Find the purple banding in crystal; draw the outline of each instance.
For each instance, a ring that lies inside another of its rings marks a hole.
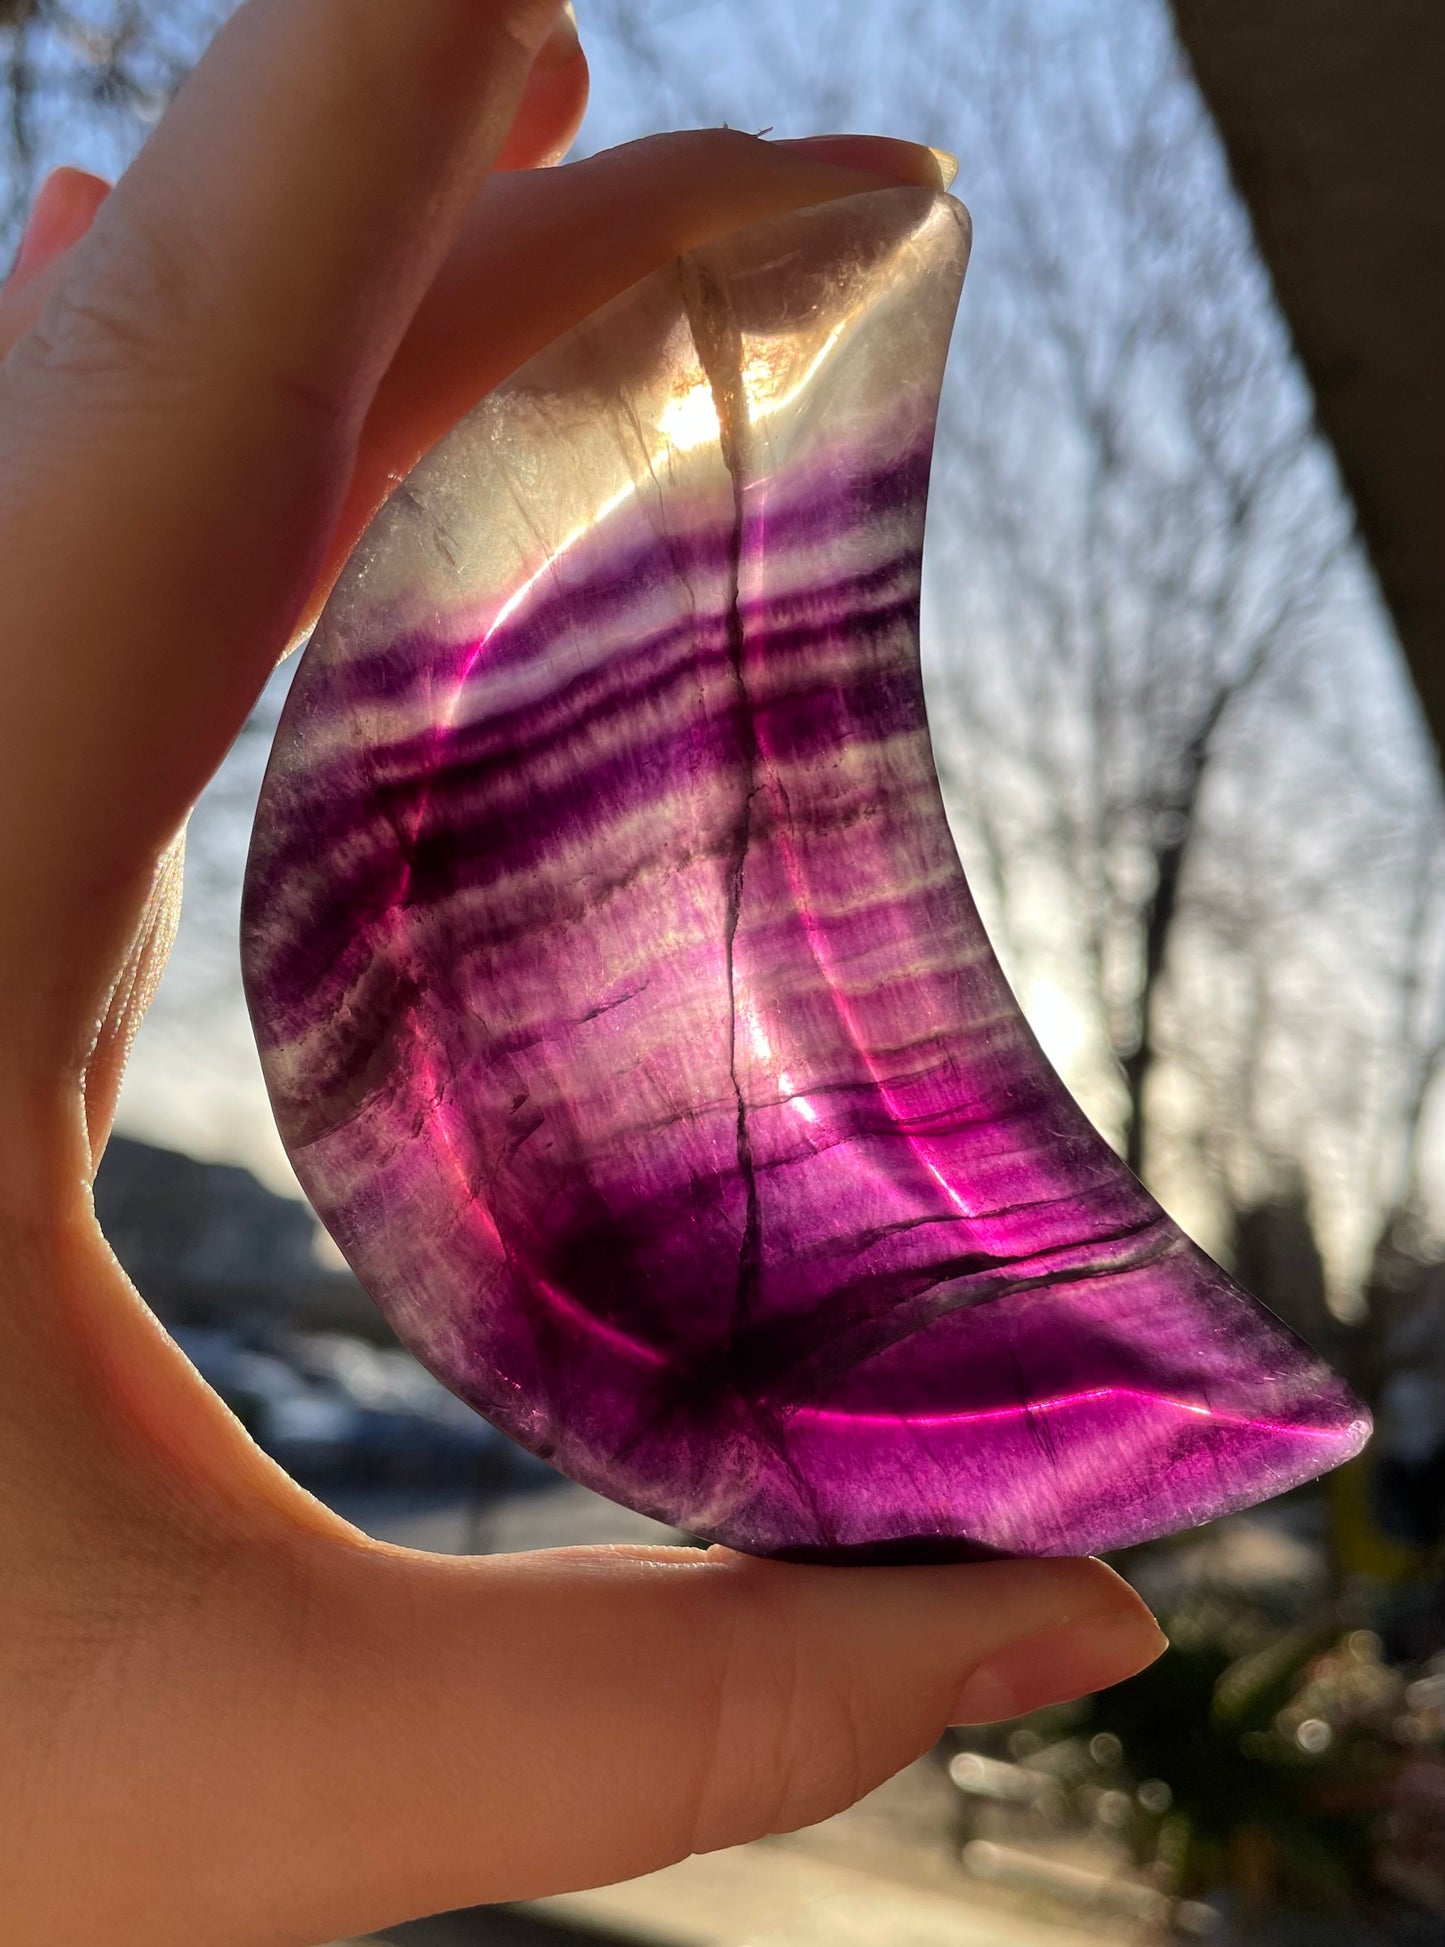
[[[307,1194],[401,1335],[463,1398],[580,1481],[698,1535],[793,1559],[855,1561],[1091,1552],[1136,1542],[1244,1505],[1331,1468],[1362,1445],[1369,1420],[1341,1382],[1183,1235],[1098,1137],[1042,1056],[990,951],[956,858],[936,784],[917,660],[918,584],[932,426],[880,460],[877,437],[818,440],[718,492],[626,496],[519,584],[446,587],[428,611],[406,569],[427,509],[427,467],[378,526],[370,555],[298,673],[262,802],[245,899],[247,991],[279,1124]]]

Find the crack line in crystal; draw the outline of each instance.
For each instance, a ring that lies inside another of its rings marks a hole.
[[[747,1322],[754,1309],[760,1282],[762,1248],[760,1207],[747,1104],[737,1068],[737,1005],[735,948],[758,783],[758,743],[747,691],[744,664],[746,637],[740,602],[744,514],[742,429],[747,417],[743,390],[741,334],[721,292],[696,259],[685,256],[679,260],[682,297],[698,358],[709,386],[718,423],[720,449],[729,474],[733,501],[733,523],[729,543],[726,596],[728,653],[737,697],[740,747],[746,770],[746,788],[734,828],[727,875],[724,948],[728,997],[728,1069],[736,1106],[736,1155],[745,1193],[745,1220],[739,1248],[734,1307],[734,1332]]]

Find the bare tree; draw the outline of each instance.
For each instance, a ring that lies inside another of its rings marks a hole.
[[[1007,617],[1011,670],[1000,702],[975,721],[1036,780],[1033,842],[1051,845],[1073,884],[1080,943],[1124,1084],[1121,1147],[1136,1171],[1146,1165],[1151,1084],[1162,1056],[1163,997],[1200,852],[1214,841],[1211,804],[1221,772],[1240,763],[1251,714],[1280,709],[1282,689],[1296,682],[1311,626],[1337,597],[1336,571],[1350,550],[1349,526],[1245,234],[1174,51],[1161,36],[1102,56],[1090,39],[1008,36],[984,104],[999,181],[1012,312],[988,359],[988,386],[1047,413],[1061,443],[1051,457],[997,412],[959,411],[951,428],[976,550],[986,549]]]
[[[4,91],[0,122],[0,244],[13,241],[35,185],[37,172],[47,159],[60,159],[60,146],[70,140],[73,161],[80,150],[104,166],[119,166],[187,72],[205,38],[228,7],[219,0],[0,0],[0,70]]]

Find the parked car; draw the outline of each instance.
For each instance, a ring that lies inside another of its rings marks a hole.
[[[260,1445],[294,1473],[326,1473],[346,1466],[362,1432],[356,1407],[338,1387],[315,1383],[273,1352],[248,1345],[229,1331],[210,1329],[177,1330],[176,1337],[183,1350]]]
[[[384,1350],[343,1334],[282,1334],[257,1343],[226,1329],[180,1329],[176,1340],[264,1450],[307,1485],[341,1481],[371,1484],[460,1485],[492,1492],[557,1479],[554,1471],[518,1447],[452,1395],[400,1348]]]

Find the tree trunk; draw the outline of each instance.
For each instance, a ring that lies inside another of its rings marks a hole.
[[[1178,838],[1157,850],[1155,887],[1145,910],[1143,965],[1137,1015],[1137,1037],[1134,1047],[1121,1059],[1128,1100],[1124,1153],[1127,1165],[1136,1175],[1143,1176],[1146,1141],[1146,1095],[1151,1072],[1157,1057],[1157,993],[1167,960],[1171,932],[1177,916],[1182,869],[1193,826],[1193,804],[1198,789],[1190,793],[1189,809],[1178,814]]]

